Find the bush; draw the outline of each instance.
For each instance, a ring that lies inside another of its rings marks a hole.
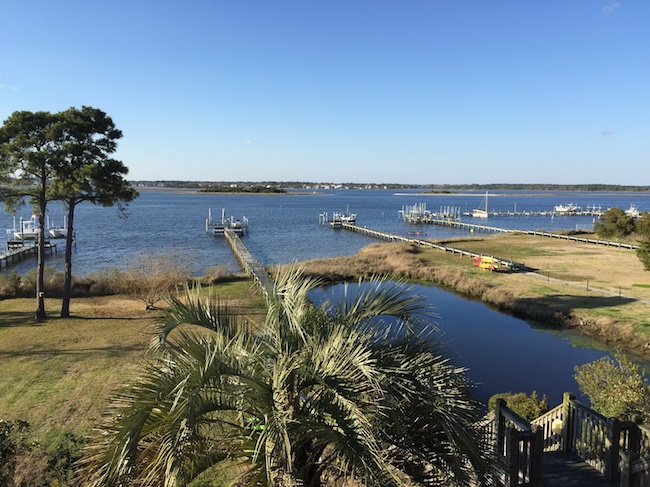
[[[650,419],[650,388],[641,367],[624,354],[617,354],[614,358],[604,357],[596,361],[576,367],[574,376],[582,393],[588,396],[594,409],[606,417],[616,417],[623,420],[631,420],[633,416],[641,415],[644,420]]]
[[[47,460],[47,464],[45,476],[48,481],[49,485],[57,485],[66,486],[73,485],[74,471],[74,465],[82,456],[82,452],[85,442],[84,438],[68,431],[64,431],[55,436],[49,444],[44,446],[45,453]]]
[[[639,246],[636,250],[636,254],[643,266],[646,271],[650,271],[650,238],[639,242]]]
[[[10,486],[14,484],[14,480],[17,458],[23,451],[28,449],[28,444],[27,437],[29,430],[29,423],[21,420],[11,421],[0,420],[0,485],[5,486]]]
[[[497,399],[504,399],[508,408],[520,416],[528,421],[533,420],[541,416],[549,410],[546,395],[544,395],[540,401],[535,390],[533,392],[530,397],[525,393],[514,393],[510,392],[504,393],[499,393],[491,396],[488,402],[488,409],[491,411],[495,409]]]
[[[594,223],[594,230],[600,238],[618,238],[627,236],[634,232],[635,228],[635,224],[634,219],[625,213],[621,208],[613,207],[605,211],[598,221]]]
[[[134,260],[125,278],[128,293],[144,302],[146,310],[155,309],[155,304],[174,292],[178,286],[184,285],[191,277],[179,257],[168,254],[142,254]]]
[[[0,274],[0,295],[10,297],[17,297],[21,290],[21,277],[16,270],[12,270],[9,274]]]

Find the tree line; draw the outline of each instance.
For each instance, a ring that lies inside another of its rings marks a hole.
[[[638,257],[646,270],[650,271],[650,212],[643,212],[636,218],[630,215],[620,208],[616,207],[612,207],[605,211],[601,217],[594,224],[594,232],[601,238],[607,239],[616,238],[625,238],[635,234],[638,242],[638,247],[636,251]]]
[[[37,239],[38,255],[36,289],[36,319],[40,321],[46,319],[44,283],[45,219],[48,202],[61,201],[67,211],[67,231],[64,270],[64,286],[61,317],[69,317],[72,276],[72,244],[74,236],[74,219],[76,207],[83,202],[108,206],[116,205],[121,212],[138,194],[125,179],[128,169],[122,162],[111,157],[117,147],[117,141],[123,134],[105,112],[89,106],[82,106],[81,110],[73,107],[59,113],[20,111],[15,112],[0,126],[0,199],[4,201],[6,210],[14,214],[17,208],[25,204],[31,204],[38,221],[38,235]]]

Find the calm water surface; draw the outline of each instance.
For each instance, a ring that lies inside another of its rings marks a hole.
[[[198,276],[218,264],[235,271],[237,264],[225,239],[205,235],[205,219],[210,208],[217,217],[225,207],[227,216],[246,217],[250,220],[249,233],[242,238],[255,257],[265,265],[353,254],[374,241],[364,236],[319,225],[319,214],[346,211],[357,213],[357,224],[392,233],[407,235],[409,231],[426,231],[429,238],[447,238],[469,235],[463,231],[433,226],[410,227],[398,219],[398,211],[405,205],[425,203],[430,211],[437,211],[442,207],[456,206],[462,211],[470,211],[484,203],[484,192],[459,195],[426,195],[413,191],[400,192],[375,190],[341,190],[306,194],[270,195],[230,195],[145,191],[129,206],[127,218],[119,218],[116,209],[81,204],[76,213],[76,244],[73,256],[73,271],[78,275],[88,274],[103,268],[124,268],[141,254],[163,253],[175,255]],[[439,317],[438,323],[449,350],[458,364],[469,368],[468,376],[477,383],[478,395],[485,399],[493,393],[509,391],[548,394],[551,405],[559,402],[564,391],[578,391],[572,376],[574,367],[601,357],[607,352],[597,350],[596,345],[567,331],[558,331],[493,311],[484,304],[469,301],[435,287],[417,286],[416,290],[428,298]],[[603,210],[615,206],[626,209],[633,203],[642,211],[650,211],[650,193],[500,192],[489,196],[488,209],[499,211],[551,211],[555,205],[571,203],[584,207],[600,206]],[[490,217],[488,224],[508,228],[554,230],[592,228],[592,217],[547,217]],[[50,204],[49,215],[58,225],[62,224],[64,212],[60,205]],[[58,254],[47,259],[47,265],[56,270],[63,268],[63,248]],[[11,214],[0,213],[0,225],[7,229],[13,226]],[[23,273],[36,266],[33,259],[13,268]],[[26,206],[21,213],[28,219],[31,211]]]

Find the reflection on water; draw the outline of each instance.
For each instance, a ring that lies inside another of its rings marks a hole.
[[[415,285],[413,291],[427,298],[438,317],[436,323],[441,332],[439,336],[446,345],[449,354],[457,365],[468,368],[467,375],[476,385],[476,395],[485,402],[491,395],[502,392],[524,392],[529,394],[536,391],[540,397],[546,393],[551,407],[561,402],[563,392],[580,393],[573,377],[575,367],[598,359],[606,355],[605,351],[599,349],[595,341],[583,339],[574,331],[554,329],[497,312],[482,303],[471,301],[435,287]],[[326,298],[334,302],[341,293],[342,285],[337,285],[315,294],[314,299],[317,303]]]

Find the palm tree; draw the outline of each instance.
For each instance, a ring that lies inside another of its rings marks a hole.
[[[137,382],[115,398],[113,414],[88,451],[83,472],[85,481],[92,486],[124,485],[181,486],[224,459],[241,460],[242,481],[249,485],[309,486],[338,485],[345,479],[365,485],[466,485],[482,476],[484,460],[479,450],[474,423],[481,411],[462,372],[444,358],[433,336],[435,329],[423,298],[414,295],[405,284],[376,278],[352,291],[347,287],[336,305],[326,301],[315,307],[307,297],[320,284],[317,280],[303,277],[300,268],[293,265],[279,273],[263,327],[256,330],[242,326],[237,316],[215,298],[203,298],[189,289],[184,300],[172,298],[151,345],[151,357]]]

